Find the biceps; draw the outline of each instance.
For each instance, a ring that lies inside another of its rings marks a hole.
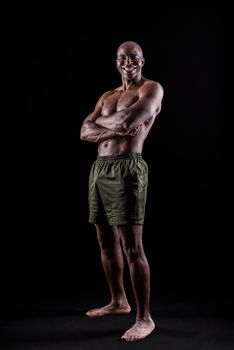
[[[140,108],[138,107],[131,111],[131,112],[125,121],[127,127],[129,128],[133,128],[144,122],[146,120],[152,117],[153,117],[156,112],[156,105],[154,108],[151,106],[143,106]]]
[[[148,119],[156,115],[160,112],[161,108],[161,101],[158,99],[154,97],[155,98],[145,98],[144,100],[140,100],[135,103],[131,108],[130,106],[129,115],[127,119],[126,117],[126,122],[131,126],[129,127],[134,127],[138,125]]]

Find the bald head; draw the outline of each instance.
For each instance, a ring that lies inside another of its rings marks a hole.
[[[117,52],[117,56],[118,56],[123,52],[130,52],[134,53],[139,57],[143,58],[143,52],[140,46],[136,42],[132,41],[125,41],[118,47]]]

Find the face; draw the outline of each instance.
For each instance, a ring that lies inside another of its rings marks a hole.
[[[144,60],[142,51],[140,47],[136,44],[124,44],[120,46],[117,52],[117,58],[116,62],[117,68],[123,78],[128,80],[132,80],[138,76],[141,75],[141,71],[144,64]]]

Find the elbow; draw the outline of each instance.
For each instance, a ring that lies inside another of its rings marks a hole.
[[[128,130],[129,128],[129,123],[125,122],[123,123],[116,123],[114,126],[113,124],[111,129],[108,130],[112,130],[118,132],[123,132]]]
[[[122,126],[124,132],[125,131],[132,129],[136,127],[136,122],[133,120],[129,118],[125,120]]]
[[[131,126],[130,127],[130,122],[126,120],[126,122],[125,120],[123,124],[122,125],[122,131],[127,131]]]
[[[86,140],[86,136],[87,136],[84,129],[81,129],[80,134],[80,139],[81,141],[85,141]]]
[[[122,121],[121,119],[119,123],[116,123],[115,128],[116,131],[127,131],[130,127],[131,122],[130,118],[125,118],[127,117],[123,118]]]

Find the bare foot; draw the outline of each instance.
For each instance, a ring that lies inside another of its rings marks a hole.
[[[112,303],[109,304],[103,307],[93,309],[86,312],[86,315],[90,317],[98,317],[107,315],[120,314],[129,314],[131,310],[131,308],[129,304],[125,304],[119,305]]]
[[[128,330],[127,330],[121,338],[123,340],[127,342],[132,342],[141,340],[148,336],[155,328],[155,325],[152,319],[146,320],[148,321],[141,319],[136,320],[136,323]]]

